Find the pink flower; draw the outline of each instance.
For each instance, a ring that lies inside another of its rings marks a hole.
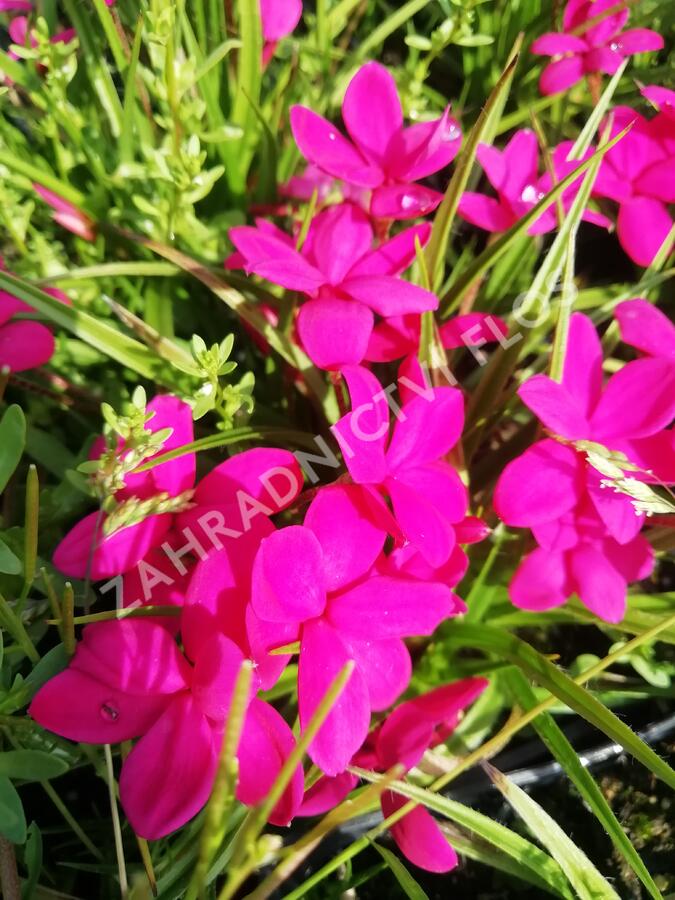
[[[335,369],[360,362],[364,357],[374,324],[374,313],[386,317],[435,309],[439,300],[427,290],[394,277],[410,265],[415,256],[415,236],[424,244],[430,234],[427,224],[408,229],[372,250],[373,232],[367,215],[353,204],[341,204],[323,211],[313,220],[301,252],[296,251],[290,238],[268,223],[263,227],[235,227],[228,234],[245,262],[245,268],[287,289],[300,291],[311,298],[301,306],[297,322],[299,335],[309,356],[320,368]]]
[[[606,526],[589,498],[584,498],[576,508],[555,521],[533,526],[533,532],[540,546],[525,557],[518,568],[509,586],[509,594],[514,605],[524,610],[541,611],[563,605],[572,594],[576,594],[588,609],[605,621],[613,623],[621,621],[625,613],[627,587],[628,583],[648,577],[654,567],[654,553],[648,541],[639,534],[621,543],[608,535]]]
[[[648,356],[668,358],[675,361],[675,325],[664,313],[647,300],[637,298],[618,304],[613,312],[619,325],[622,340],[638,349]]]
[[[395,406],[396,420],[389,440],[389,395],[383,391],[374,376],[363,368],[354,367],[343,370],[352,400],[352,411],[343,417],[333,428],[354,483],[363,485],[375,507],[377,519],[400,543],[410,542],[433,568],[437,568],[447,561],[457,542],[455,526],[464,521],[468,505],[467,491],[456,471],[443,459],[459,440],[464,422],[463,396],[456,388],[421,388],[414,382],[403,384],[416,395]],[[388,496],[391,502],[393,517],[382,496]]]
[[[549,172],[539,175],[539,150],[536,135],[531,130],[523,129],[514,134],[502,151],[482,143],[478,149],[477,158],[484,170],[488,180],[497,193],[497,198],[468,191],[463,194],[459,206],[459,214],[472,224],[491,232],[506,231],[535,206],[554,186]],[[572,172],[583,160],[567,160],[574,142],[567,140],[556,147],[551,155],[557,182],[561,180]],[[556,205],[548,207],[528,229],[529,234],[541,234],[557,228],[557,214]],[[569,209],[584,177],[580,176],[562,195],[563,208]],[[582,216],[585,220],[604,227],[609,227],[609,219],[587,208]],[[582,159],[588,158],[593,151],[589,149]]]
[[[585,74],[598,73],[614,74],[620,66],[624,58],[637,53],[660,50],[665,45],[662,36],[653,30],[641,28],[622,31],[629,17],[628,7],[603,15],[618,6],[615,0],[568,0],[563,16],[563,31],[544,34],[533,42],[530,50],[536,54],[554,57],[554,61],[548,64],[542,72],[539,85],[542,94],[549,95],[564,91],[579,81]],[[601,16],[601,20],[589,27],[584,27],[587,22]]]
[[[388,362],[417,352],[419,348],[421,325],[421,318],[419,314],[410,314],[402,316],[393,316],[376,325],[372,332],[365,358],[368,362]],[[443,348],[452,349],[474,346],[478,347],[496,340],[507,335],[508,327],[500,317],[483,313],[476,312],[455,317],[439,326],[439,334]]]
[[[594,195],[610,198],[618,203],[617,235],[624,250],[637,265],[649,266],[669,233],[674,221],[667,205],[675,201],[675,118],[661,112],[650,121],[626,106],[613,110],[612,138],[632,122],[632,128],[604,157],[594,188]]]
[[[294,31],[299,22],[302,15],[302,0],[260,0],[260,12],[263,38],[265,43],[263,50],[263,64],[267,64],[275,52],[278,41]]]
[[[426,751],[446,741],[457,725],[462,711],[476,699],[489,684],[484,678],[468,678],[436,689],[398,705],[369,736],[363,748],[355,754],[352,764],[384,773],[396,764],[403,764],[407,772],[418,764]],[[440,873],[449,871],[457,865],[457,856],[433,817],[424,807],[418,806],[391,827],[392,836],[405,856],[414,864],[428,871]],[[359,778],[346,772],[336,777],[323,777],[306,792],[299,814],[305,816],[318,815],[331,809],[345,798],[356,785]],[[385,791],[381,797],[382,814],[386,819],[409,801],[393,791]]]
[[[28,712],[41,726],[71,740],[97,744],[109,744],[140,738],[124,762],[120,778],[120,799],[131,825],[139,836],[154,840],[174,831],[194,816],[205,805],[212,788],[236,677],[245,656],[231,639],[218,631],[205,635],[197,647],[185,640],[186,659],[177,647],[172,636],[161,626],[139,619],[98,623],[86,627],[70,666],[39,689]],[[239,767],[237,798],[246,805],[258,804],[267,794],[295,743],[289,726],[272,706],[251,696],[238,751]],[[288,788],[269,820],[276,825],[287,825],[299,807],[303,789],[302,769],[298,767]]]
[[[66,229],[85,240],[91,241],[95,240],[95,229],[93,221],[82,211],[68,201],[39,184],[33,182],[33,188],[40,196],[54,211],[54,220]]]
[[[55,347],[54,337],[48,327],[38,322],[16,318],[18,316],[34,313],[33,309],[27,304],[5,291],[0,291],[0,369],[7,368],[12,372],[19,372],[45,365],[52,357]],[[66,304],[70,302],[62,292],[53,288],[46,288],[47,293]],[[3,261],[0,257],[0,270],[4,269]]]
[[[653,104],[658,109],[664,113],[669,118],[675,118],[675,91],[669,89],[664,87],[654,85],[641,88],[641,94]]]
[[[91,513],[74,526],[57,547],[53,559],[55,566],[69,577],[83,578],[88,574],[95,581],[130,572],[137,564],[141,569],[131,581],[129,603],[142,598],[134,595],[139,587],[138,579],[145,577],[145,593],[149,582],[159,583],[160,573],[148,570],[152,564],[149,552],[160,547],[171,560],[178,577],[193,566],[195,558],[204,558],[212,548],[250,560],[261,538],[273,528],[268,519],[295,499],[302,486],[302,474],[292,453],[283,450],[256,448],[234,456],[215,468],[195,486],[195,454],[190,453],[154,467],[145,473],[127,476],[125,487],[115,498],[123,501],[132,498],[146,499],[160,493],[175,497],[194,488],[189,505],[183,512],[149,515],[140,522],[103,537],[98,513]],[[191,443],[193,437],[191,409],[175,397],[157,397],[147,407],[156,414],[147,425],[152,431],[172,427],[172,433],[165,443],[162,452]]]
[[[248,621],[250,645],[265,651],[299,640],[298,704],[301,726],[305,728],[334,678],[350,659],[357,664],[342,694],[309,748],[311,759],[330,776],[342,772],[367,735],[371,710],[386,709],[407,686],[411,671],[410,658],[402,637],[432,633],[441,621],[455,612],[455,597],[445,584],[372,573],[387,534],[374,523],[363,494],[356,486],[333,486],[322,489],[309,507],[303,525],[285,527],[263,540],[254,564],[252,590]]]
[[[455,158],[461,143],[461,134],[457,122],[449,116],[448,110],[438,119],[404,128],[402,110],[394,79],[384,67],[372,61],[361,67],[348,86],[342,106],[342,116],[352,141],[342,136],[330,122],[303,106],[292,106],[290,117],[294,138],[300,150],[307,160],[343,182],[372,190],[369,211],[373,217],[386,219],[408,219],[431,212],[440,202],[442,194],[414,183],[446,167]]]
[[[629,497],[602,486],[602,475],[586,461],[583,453],[570,444],[577,441],[591,441],[625,454],[634,464],[651,469],[660,480],[668,480],[672,471],[672,433],[665,430],[675,416],[675,369],[669,359],[643,359],[628,363],[602,386],[602,348],[590,319],[576,312],[572,317],[563,379],[560,385],[544,375],[536,375],[521,386],[519,396],[550,432],[568,443],[547,439],[538,442],[506,466],[495,488],[494,505],[499,517],[510,526],[531,528],[543,550],[561,551],[582,545],[581,558],[595,559],[593,587],[583,586],[580,562],[572,578],[560,557],[550,557],[558,583],[555,605],[563,601],[576,588],[582,600],[596,613],[609,621],[619,621],[624,614],[626,581],[642,575],[646,567],[644,542],[637,536],[645,517],[637,514]],[[521,588],[527,583],[523,574],[512,590],[512,599],[520,605],[535,602],[544,603],[543,591],[539,600],[526,600]],[[613,567],[625,549],[626,567],[615,576],[596,559],[603,555]],[[528,565],[527,578],[538,565],[544,573],[544,552],[536,555]],[[649,481],[651,476],[640,474],[641,480]]]

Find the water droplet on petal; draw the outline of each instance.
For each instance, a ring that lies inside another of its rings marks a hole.
[[[403,194],[400,199],[400,205],[402,210],[409,210],[417,206],[416,200],[414,196],[406,194]]]
[[[335,141],[336,139],[336,133],[332,131],[328,133],[328,139],[331,141]]]
[[[521,200],[526,203],[530,203],[535,204],[540,197],[539,193],[534,185],[528,184],[523,190],[521,194]]]
[[[619,52],[621,49],[621,43],[617,42],[612,42],[610,45],[610,50],[614,52]]]
[[[450,142],[458,139],[461,135],[460,129],[453,123],[449,123],[444,132],[443,137],[444,141]]]
[[[115,722],[119,717],[120,713],[118,708],[114,705],[112,701],[105,701],[100,708],[100,714],[103,719],[109,722]]]

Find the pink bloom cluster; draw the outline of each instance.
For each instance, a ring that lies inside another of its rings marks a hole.
[[[345,688],[309,747],[310,757],[328,778],[349,789],[355,779],[345,773],[349,764],[362,764],[374,747],[373,766],[380,771],[398,760],[411,769],[426,749],[447,738],[461,712],[486,686],[480,678],[459,682],[403,704],[372,734],[371,727],[409,686],[412,665],[404,638],[431,634],[442,621],[467,609],[452,590],[466,572],[467,558],[461,545],[484,538],[488,528],[468,513],[468,492],[447,459],[463,428],[463,397],[456,388],[432,388],[402,374],[399,405],[366,368],[345,368],[353,408],[334,426],[351,478],[317,489],[300,522],[276,529],[273,517],[296,500],[303,483],[298,461],[287,451],[262,448],[241,453],[220,464],[195,485],[195,458],[192,452],[127,476],[115,497],[119,504],[185,497],[187,503],[174,512],[150,514],[137,523],[106,534],[106,517],[93,512],[74,527],[57,548],[53,562],[66,575],[99,579],[121,576],[127,602],[180,606],[180,615],[104,622],[87,626],[69,667],[39,690],[29,711],[40,724],[69,739],[98,744],[138,739],[122,767],[119,795],[130,822],[138,834],[155,840],[182,825],[204,805],[211,791],[236,676],[244,658],[255,662],[255,677],[238,752],[240,767],[237,795],[242,803],[254,805],[264,799],[295,743],[290,729],[278,712],[256,694],[273,686],[294,654],[298,659],[297,694],[300,726],[306,728],[333,680],[350,659],[355,666]],[[417,810],[399,822],[394,837],[414,861],[433,870],[448,870],[457,858],[427,813]],[[150,430],[170,430],[163,452],[192,442],[190,408],[173,396],[158,396],[148,405]],[[316,803],[316,789],[304,798],[302,768],[298,769],[269,821],[283,825]],[[385,812],[399,808],[403,799],[389,794],[382,799]],[[399,747],[407,728],[415,725],[415,745]],[[131,450],[120,441],[115,453],[124,461]],[[94,458],[104,449],[98,441],[91,450]],[[162,790],[170,776],[172,791]]]
[[[623,7],[614,0],[568,0],[563,15],[563,31],[544,34],[533,42],[531,49],[533,53],[555,58],[543,69],[539,84],[542,94],[549,95],[565,91],[582,79],[584,75],[597,73],[614,74],[620,66],[625,57],[644,52],[660,50],[665,45],[662,36],[653,30],[640,28],[623,31],[629,17],[628,2]]]
[[[675,433],[668,428],[675,416],[675,366],[673,362],[673,329],[661,331],[660,314],[638,299],[618,307],[617,315],[625,339],[654,355],[630,362],[603,384],[601,344],[591,320],[578,312],[572,316],[563,378],[559,384],[544,375],[536,375],[520,386],[519,396],[552,436],[534,444],[505,468],[495,488],[494,503],[498,515],[507,525],[530,528],[538,546],[523,559],[510,585],[511,600],[520,608],[539,611],[562,605],[574,592],[594,614],[609,622],[620,622],[626,610],[626,583],[648,577],[654,565],[653,550],[640,532],[646,515],[637,512],[629,496],[616,490],[586,458],[590,442],[624,455],[628,463],[627,475],[646,482],[671,483],[675,480]]]

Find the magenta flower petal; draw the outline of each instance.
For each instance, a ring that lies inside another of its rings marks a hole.
[[[416,547],[431,566],[435,568],[444,564],[450,556],[456,541],[453,529],[445,515],[433,504],[420,495],[415,489],[395,478],[388,478],[386,484],[391,500],[396,520],[406,539]]]
[[[190,680],[190,669],[180,652],[172,636],[162,627],[142,619],[114,621],[96,623],[86,627],[70,667],[121,691],[134,696],[175,693],[186,689]]]
[[[328,775],[336,775],[344,771],[354,754],[366,738],[370,721],[370,707],[367,686],[357,666],[352,673],[346,685],[308,750],[312,760]],[[337,631],[320,618],[307,624],[303,630],[301,645],[298,680],[299,715],[302,728],[306,728],[313,715],[334,679],[352,657]]]
[[[589,467],[587,473],[587,487],[590,498],[598,514],[604,523],[610,535],[620,544],[625,544],[634,538],[639,532],[645,520],[645,516],[637,513],[631,501],[626,495],[620,494],[607,487],[601,485],[602,476],[595,470]]]
[[[283,765],[295,746],[295,741],[290,727],[273,707],[259,699],[254,698],[249,706],[239,746],[239,774],[237,788],[237,797],[240,802],[250,806],[258,804],[266,797],[277,778]],[[298,812],[303,800],[304,780],[302,767],[298,765],[288,786],[272,813],[269,821],[275,825],[286,827]]]
[[[344,800],[354,788],[358,782],[357,776],[345,772],[333,777],[322,776],[313,786],[306,791],[299,814],[301,816],[311,816],[320,815],[331,810]]]
[[[361,67],[350,81],[345,94],[342,106],[343,119],[351,138],[364,155],[378,166],[385,168],[388,161],[388,151],[392,138],[403,127],[403,114],[394,79],[385,67],[376,62],[370,62]]]
[[[189,693],[174,698],[163,715],[134,747],[123,765],[119,782],[121,803],[135,833],[149,840],[156,840],[172,832],[190,820],[206,804],[212,788],[220,747],[212,729],[204,716],[198,709]]]
[[[145,733],[162,714],[172,698],[167,694],[146,695],[132,695],[116,689],[74,668],[68,668],[45,683],[36,694],[28,710],[30,716],[44,728],[70,740],[95,744],[114,743],[134,738]]]
[[[545,55],[550,56],[561,55],[568,53],[584,53],[588,48],[586,42],[580,37],[569,34],[555,32],[551,32],[540,36],[533,42],[530,48],[531,52],[538,55]]]
[[[480,346],[484,343],[491,343],[508,334],[508,327],[505,321],[499,317],[489,314],[476,312],[458,316],[443,324],[439,327],[439,334],[443,346],[447,349],[474,346]]]
[[[406,316],[391,317],[377,324],[373,330],[367,350],[365,360],[372,362],[388,362],[416,352],[419,343],[420,331],[420,314],[410,314]]]
[[[642,28],[636,28],[627,30],[618,35],[616,41],[618,52],[624,56],[638,53],[661,50],[664,46],[664,40],[661,34],[653,30]]]
[[[359,487],[335,485],[322,488],[310,505],[305,516],[304,526],[314,534],[321,548],[323,563],[323,577],[326,589],[330,592],[343,588],[369,572],[383,548],[387,533],[373,524],[368,508],[362,499],[363,495]]]
[[[293,525],[275,532],[262,541],[254,564],[252,584],[252,606],[257,615],[269,621],[278,622],[300,622],[320,615],[326,604],[326,588],[323,555],[321,545],[313,532],[307,527]]]
[[[439,192],[415,183],[400,183],[398,184],[387,184],[377,187],[373,191],[370,204],[370,215],[376,218],[399,220],[403,220],[426,215],[433,211],[441,202],[443,195]]]
[[[0,326],[0,368],[6,367],[13,372],[20,372],[46,364],[52,357],[55,347],[55,341],[51,331],[45,326],[35,321],[12,321]]]
[[[383,640],[399,637],[431,634],[441,622],[451,614],[453,606],[452,593],[445,585],[438,583],[427,583],[386,576],[374,576],[332,598],[329,603],[327,615],[332,625],[349,639],[362,640]]]
[[[439,460],[419,467],[407,467],[398,472],[396,476],[396,481],[408,486],[438,509],[447,521],[453,524],[461,522],[465,517],[469,504],[468,491],[455,469],[444,461]]]
[[[348,277],[341,285],[343,291],[380,315],[385,316],[413,313],[436,309],[438,305],[438,297],[421,287],[391,276],[381,275]]]
[[[645,438],[625,442],[621,442],[621,447],[635,464],[645,471],[652,471],[657,479],[666,484],[675,484],[675,429],[670,429]],[[639,476],[648,483],[654,481],[654,477],[643,475]]]
[[[524,189],[533,184],[537,179],[539,150],[537,138],[534,132],[529,129],[521,129],[510,139],[503,152],[504,176],[500,189],[501,193],[511,200],[520,200]]]
[[[563,605],[571,592],[569,586],[565,563],[564,553],[537,548],[524,558],[513,577],[509,586],[509,597],[517,608],[533,611],[542,611]]]
[[[317,290],[326,280],[323,274],[314,267],[299,253],[278,238],[257,228],[246,226],[239,226],[229,230],[229,238],[246,261],[245,269],[286,288],[312,293]]]
[[[572,440],[585,439],[590,431],[588,421],[576,400],[563,385],[544,375],[535,375],[522,384],[517,393],[525,404],[551,432]]]
[[[210,720],[219,724],[227,719],[235,683],[245,657],[239,647],[222,634],[214,633],[210,640],[202,645],[195,662],[194,675],[192,685],[192,694],[196,705]]]
[[[657,161],[647,167],[637,178],[634,182],[634,192],[668,203],[675,203],[675,158],[671,157]]]
[[[461,145],[461,131],[458,122],[449,115],[447,108],[442,117],[432,121],[418,123],[403,129],[397,134],[392,143],[390,157],[389,174],[408,182],[416,181],[429,176],[449,165],[458,153]]]
[[[290,112],[290,124],[296,144],[305,158],[333,176],[362,187],[373,188],[382,183],[383,175],[379,168],[368,163],[351,142],[346,139],[331,123],[308,108],[301,106],[292,106]]]
[[[259,0],[262,30],[265,41],[278,41],[292,32],[297,26],[302,15],[302,0]]]
[[[602,347],[595,327],[588,317],[579,313],[573,313],[570,322],[568,340],[568,345],[563,373],[562,383],[586,417],[591,415],[601,395],[603,378],[602,365]]]
[[[332,429],[340,445],[348,469],[355,483],[379,483],[386,477],[385,447],[389,429],[389,412],[386,398],[376,377],[366,369],[360,366],[351,366],[343,368],[343,374],[348,385],[352,404],[352,411],[341,418]]]
[[[337,295],[308,301],[303,304],[298,315],[297,326],[299,335],[304,348],[314,363],[321,368],[330,370],[359,364],[364,359],[374,322],[373,312],[364,305],[351,299],[341,299]]]
[[[489,684],[485,678],[468,678],[438,687],[401,704],[388,715],[377,733],[376,748],[379,765],[385,770],[397,763],[402,763],[408,771],[416,766],[427,749],[446,739],[457,725],[461,712],[478,698]],[[434,734],[440,729],[440,735]]]
[[[585,73],[602,72],[610,75],[615,73],[621,65],[624,58],[621,53],[608,47],[599,47],[591,49],[583,58]]]
[[[424,807],[418,806],[404,816],[390,828],[392,836],[402,852],[413,864],[427,871],[439,873],[449,872],[458,865],[457,855],[433,817]],[[390,791],[384,791],[381,797],[382,812],[385,818],[391,815],[407,803],[407,799]]]
[[[311,247],[311,254],[317,266],[329,284],[338,285],[342,282],[356,260],[361,259],[370,249],[373,238],[373,233],[368,216],[358,207],[351,203],[343,203],[332,207],[319,214],[313,221],[308,234],[306,246]]]
[[[655,553],[650,543],[643,536],[639,535],[627,544],[619,545],[616,541],[606,540],[603,544],[603,551],[611,564],[627,582],[637,581],[650,577],[655,564]]]
[[[125,573],[145,557],[151,548],[159,544],[171,525],[171,516],[167,514],[148,517],[139,523],[119,530],[108,537],[103,537],[101,529],[97,532],[99,513],[93,512],[82,519],[69,531],[57,546],[52,559],[56,568],[66,576],[83,579],[88,575],[95,581]]]
[[[584,36],[588,43],[599,46],[613,38],[625,25],[629,17],[629,7],[624,8],[603,17],[597,24],[593,25],[584,32]],[[611,9],[615,9],[617,4],[612,0],[594,0],[588,2],[583,17],[583,21],[600,16]]]
[[[615,438],[643,438],[654,434],[669,426],[675,416],[675,367],[668,359],[656,358],[643,358],[629,363],[609,379],[592,418],[593,439],[605,443]]]
[[[423,223],[406,229],[362,257],[350,270],[350,276],[379,275],[398,275],[407,269],[416,258],[415,242],[416,238],[423,247],[428,241],[431,231],[430,223]]]
[[[617,224],[617,232],[621,245],[630,258],[640,266],[650,266],[661,246],[667,238],[672,227],[673,221],[665,206],[661,201],[647,197],[637,197],[621,204]]]
[[[404,404],[394,430],[387,454],[387,461],[390,472],[405,466],[418,466],[433,462],[446,455],[459,439],[464,423],[464,399],[459,389],[442,387],[433,389],[433,399],[428,399],[423,396],[419,396]]]
[[[370,640],[364,641],[350,640],[350,647],[354,658],[367,686],[370,705],[373,711],[385,710],[392,705],[409,685],[412,672],[412,664],[408,649],[402,640],[394,638],[385,640]]]
[[[539,83],[541,94],[550,95],[564,91],[576,83],[583,77],[584,71],[583,60],[578,56],[571,56],[549,63],[542,72]]]
[[[584,544],[569,551],[570,563],[570,579],[581,601],[597,616],[607,622],[614,623],[620,622],[625,614],[626,602],[626,581],[611,564],[600,550],[589,544]]]
[[[167,492],[170,496],[175,496],[193,487],[196,473],[196,457],[194,453],[188,453],[174,460],[155,466],[147,472],[127,475],[125,479],[125,490],[119,494],[123,497],[136,496],[145,498],[161,492]],[[147,404],[148,413],[154,413],[147,426],[153,433],[170,427],[171,433],[164,443],[159,455],[190,443],[194,440],[192,411],[189,405],[172,395],[158,395]],[[149,456],[148,461],[154,458]]]
[[[199,482],[194,499],[199,506],[217,506],[221,507],[240,502],[242,498],[257,501],[269,510],[269,514],[277,513],[291,503],[302,490],[303,478],[301,469],[293,454],[286,450],[274,448],[255,448],[235,455],[219,465]]]
[[[511,210],[506,207],[494,198],[478,193],[467,191],[461,197],[458,209],[461,216],[470,223],[489,232],[494,233],[505,231],[513,225],[516,219]]]
[[[551,440],[544,440],[535,444],[506,466],[497,483],[494,495],[494,506],[498,516],[507,524],[516,527],[527,527],[558,518],[570,510],[580,497],[584,487],[582,479],[583,467],[580,457],[572,448]]]

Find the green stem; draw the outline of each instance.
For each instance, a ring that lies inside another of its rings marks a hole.
[[[0,620],[2,620],[4,626],[24,652],[27,657],[35,664],[40,661],[40,656],[28,634],[21,620],[16,614],[4,597],[0,593]]]

